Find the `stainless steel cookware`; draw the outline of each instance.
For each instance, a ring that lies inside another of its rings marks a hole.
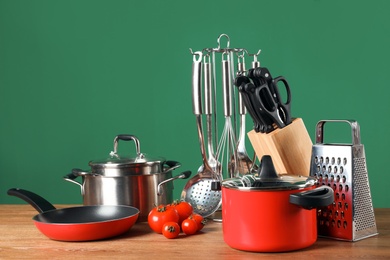
[[[377,229],[371,194],[368,175],[364,145],[361,142],[359,123],[355,120],[320,120],[316,126],[316,142],[312,148],[312,154],[310,171],[310,175],[318,178],[320,185],[325,185],[333,188],[335,203],[327,207],[318,209],[318,228],[320,236],[328,237],[339,240],[356,241],[377,235]],[[347,123],[351,128],[352,143],[324,143],[325,124],[334,124],[336,123]]]
[[[72,172],[64,177],[65,180],[76,184],[80,186],[84,205],[127,205],[135,207],[140,210],[139,221],[146,221],[148,213],[155,205],[172,203],[172,197],[173,187],[172,180],[181,178],[182,179],[188,178],[191,173],[187,171],[172,178],[172,171],[182,165],[175,161],[168,161],[161,157],[157,158],[148,157],[140,151],[140,141],[133,135],[117,135],[114,140],[114,150],[107,159],[91,161],[89,163],[91,170],[86,171],[78,169],[73,169]],[[120,156],[117,151],[119,140],[124,141],[134,141],[136,150],[136,157]],[[76,181],[77,177],[81,177],[81,182]]]
[[[193,112],[196,117],[196,120],[198,132],[198,136],[203,164],[198,168],[198,173],[189,180],[182,190],[181,199],[188,202],[193,206],[194,212],[206,217],[214,213],[221,205],[221,190],[212,190],[212,186],[215,185],[221,181],[220,175],[210,166],[206,156],[202,119],[202,109],[201,86],[201,80],[202,68],[201,64],[202,56],[202,52],[195,52],[193,57],[192,80],[192,90]]]

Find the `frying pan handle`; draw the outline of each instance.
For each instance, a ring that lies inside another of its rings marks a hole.
[[[320,186],[320,187],[310,190],[292,194],[290,194],[289,202],[296,205],[300,206],[306,209],[312,209],[318,207],[324,207],[329,205],[333,203],[334,201],[334,194],[333,189],[327,186]]]
[[[56,209],[52,204],[45,199],[38,195],[32,192],[25,190],[17,188],[12,188],[8,190],[7,194],[11,196],[15,196],[25,201],[35,208],[39,213],[42,213],[47,211]]]

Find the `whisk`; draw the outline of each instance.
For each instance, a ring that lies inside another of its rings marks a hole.
[[[231,76],[230,74],[231,70],[231,62],[230,55],[232,54],[227,51],[222,54],[222,75],[223,97],[223,106],[225,119],[225,123],[224,127],[217,149],[217,158],[221,157],[220,161],[222,164],[224,160],[224,156],[226,156],[226,160],[228,172],[230,178],[236,177],[237,169],[237,156],[235,148],[236,148],[236,140],[231,117],[233,113],[232,104],[232,99]]]

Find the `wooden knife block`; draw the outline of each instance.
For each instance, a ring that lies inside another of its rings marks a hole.
[[[263,155],[271,155],[275,169],[280,174],[291,174],[309,176],[310,170],[310,164],[312,148],[312,142],[302,119],[301,118],[293,119],[292,123],[285,127],[280,129],[279,128],[269,133],[257,133],[253,130],[247,133],[249,139],[260,161]]]

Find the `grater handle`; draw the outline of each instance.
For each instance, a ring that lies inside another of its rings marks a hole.
[[[324,127],[325,123],[330,122],[342,122],[347,123],[351,126],[352,134],[352,144],[355,145],[359,145],[361,144],[360,135],[360,127],[357,121],[355,120],[349,119],[345,119],[347,120],[322,120],[317,123],[316,128],[316,143],[318,144],[322,144],[324,139]]]

